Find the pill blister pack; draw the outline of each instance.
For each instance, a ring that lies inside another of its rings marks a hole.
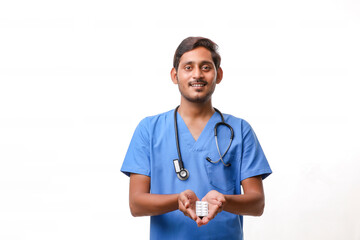
[[[196,215],[201,218],[202,218],[208,215],[208,202],[204,201],[196,201]]]

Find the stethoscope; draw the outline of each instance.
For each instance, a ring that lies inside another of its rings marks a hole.
[[[218,109],[214,108],[216,112],[220,114],[222,121],[217,123],[216,124],[214,128],[214,135],[217,149],[220,157],[218,161],[213,161],[208,157],[207,156],[206,160],[212,163],[218,163],[220,160],[224,166],[228,167],[232,165],[230,163],[226,164],[223,159],[226,154],[230,148],[234,135],[233,129],[229,124],[225,123],[224,118],[222,114]],[[177,122],[177,111],[179,107],[180,106],[177,106],[174,111],[174,125],[176,141],[177,152],[178,154],[178,159],[173,160],[175,169],[177,176],[180,180],[185,180],[189,178],[189,172],[188,170],[184,168],[184,164],[182,160],[180,148],[179,144],[179,140]],[[229,145],[223,155],[221,154],[218,143],[217,133],[217,129],[219,125],[223,125],[225,126],[229,129],[231,133]]]

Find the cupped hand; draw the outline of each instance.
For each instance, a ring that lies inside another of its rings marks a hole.
[[[189,190],[184,190],[186,191],[181,192],[178,197],[178,207],[180,211],[182,211],[185,216],[187,216],[193,220],[197,222],[198,218],[199,219],[196,214],[196,201],[199,201],[198,197],[196,195],[193,191]]]
[[[225,203],[226,205],[226,200],[223,194],[222,194],[215,190],[212,190],[206,194],[201,201],[207,201],[209,209],[208,210],[208,216],[205,217],[201,219],[199,217],[196,221],[199,227],[200,226],[205,225],[211,220],[219,213],[223,210]]]

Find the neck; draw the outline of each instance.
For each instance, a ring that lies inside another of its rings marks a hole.
[[[206,118],[213,115],[215,111],[212,105],[211,98],[210,100],[205,102],[206,103],[194,103],[182,100],[180,106],[178,110],[179,114],[183,117],[190,118],[201,118],[205,117]]]

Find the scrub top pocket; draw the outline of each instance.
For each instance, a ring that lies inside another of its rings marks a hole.
[[[213,152],[204,157],[204,161],[205,167],[208,177],[210,184],[221,192],[224,193],[232,193],[235,187],[236,171],[237,164],[236,163],[236,155],[227,154],[223,159],[226,164],[230,163],[232,165],[227,167],[220,161],[216,163],[212,163],[206,160],[206,157],[210,157],[212,161],[216,161],[219,159],[219,155],[217,152]]]

